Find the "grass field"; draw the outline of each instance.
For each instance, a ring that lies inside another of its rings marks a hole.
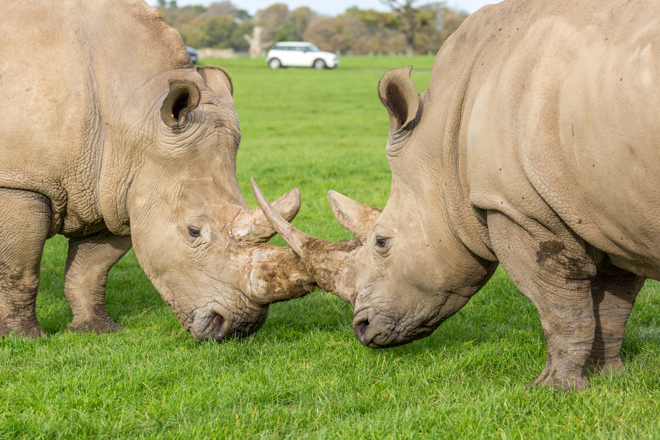
[[[66,329],[73,316],[62,292],[67,240],[56,236],[46,244],[37,309],[40,323],[52,336],[28,341],[13,337],[0,340],[0,439],[31,438],[352,438],[522,438],[660,438],[660,287],[649,281],[636,303],[622,348],[627,374],[591,377],[592,388],[572,395],[540,389],[528,391],[523,385],[537,377],[545,363],[545,345],[537,311],[516,289],[501,270],[468,305],[427,338],[395,349],[372,350],[361,346],[351,331],[352,309],[340,300],[320,290],[302,299],[273,305],[266,325],[254,336],[225,343],[196,343],[181,326],[144,275],[131,251],[109,274],[107,311],[126,331],[110,335],[71,334]],[[305,232],[333,241],[351,237],[333,218],[325,197],[328,189],[337,190],[357,200],[383,208],[389,194],[390,174],[384,152],[388,129],[387,115],[375,92],[380,77],[389,69],[413,64],[413,78],[421,92],[427,87],[433,57],[344,58],[339,70],[285,69],[270,71],[263,60],[205,60],[226,68],[233,77],[243,139],[238,157],[238,179],[250,206],[257,206],[248,187],[252,175],[271,201],[296,185],[301,191],[304,205],[294,223]]]

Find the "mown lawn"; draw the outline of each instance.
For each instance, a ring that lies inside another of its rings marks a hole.
[[[107,306],[110,315],[127,330],[113,335],[70,334],[66,329],[73,316],[62,292],[66,240],[59,236],[46,243],[37,313],[50,338],[27,340],[11,337],[0,340],[0,438],[394,438],[660,438],[660,286],[649,281],[636,303],[622,350],[628,373],[607,377],[591,377],[592,388],[572,395],[540,389],[528,391],[523,385],[537,377],[545,363],[545,343],[536,310],[500,271],[472,301],[428,338],[394,349],[375,350],[362,347],[351,333],[351,309],[339,299],[319,291],[302,299],[272,306],[270,316],[262,330],[248,338],[220,344],[193,342],[143,274],[132,252],[117,264],[109,276]],[[427,88],[433,57],[343,58],[341,68],[332,72],[303,69],[268,70],[264,60],[204,60],[225,67],[234,78],[236,104],[244,137],[238,157],[238,179],[251,207],[257,206],[249,190],[249,178],[254,175],[267,197],[274,199],[296,185],[302,192],[304,206],[294,223],[304,231],[333,241],[351,237],[334,220],[326,199],[327,189],[335,189],[361,202],[383,207],[389,195],[390,176],[384,150],[388,128],[387,116],[376,94],[377,83],[386,69],[414,65],[413,77],[420,91]]]

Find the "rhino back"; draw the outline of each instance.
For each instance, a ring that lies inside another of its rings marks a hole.
[[[549,225],[561,221],[588,243],[609,254],[619,265],[638,274],[659,278],[660,261],[660,193],[657,189],[660,184],[658,142],[660,134],[660,3],[651,1],[629,2],[625,0],[539,2],[511,0],[479,10],[449,39],[438,55],[430,87],[423,97],[435,131],[443,133],[432,148],[442,143],[438,160],[444,163],[442,179],[451,183],[445,191],[450,206],[470,206],[483,213],[489,210],[501,211],[522,224],[530,220]],[[458,231],[468,229],[466,235],[479,233],[487,244],[489,240],[484,218],[468,210],[454,212],[451,217]]]
[[[174,69],[193,69],[180,36],[161,20],[156,10],[141,1],[99,1],[89,2],[68,0],[60,2],[41,1],[3,2],[3,18],[0,24],[0,38],[4,43],[0,49],[0,99],[8,111],[0,122],[0,187],[23,189],[40,193],[48,197],[62,223],[60,232],[68,234],[104,221],[100,197],[117,197],[116,182],[129,166],[139,166],[140,150],[150,143],[158,110],[156,106],[168,82],[161,78]],[[99,182],[104,179],[114,183],[108,188]]]

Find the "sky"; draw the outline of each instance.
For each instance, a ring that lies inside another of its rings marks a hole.
[[[239,9],[245,9],[253,16],[259,9],[263,9],[275,3],[283,3],[287,4],[290,10],[303,6],[309,7],[314,11],[321,14],[333,16],[343,13],[348,8],[357,5],[361,9],[374,9],[382,11],[386,11],[389,9],[378,0],[297,0],[232,0],[232,3],[236,5]],[[447,0],[446,4],[451,7],[464,10],[470,13],[474,12],[478,9],[487,4],[494,3],[499,3],[500,0]],[[223,1],[221,0],[177,0],[177,6],[198,5],[203,5],[207,6],[212,3]],[[147,2],[152,5],[157,5],[157,0],[148,0]],[[420,4],[427,3],[423,0]]]

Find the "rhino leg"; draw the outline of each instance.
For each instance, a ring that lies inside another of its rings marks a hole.
[[[611,372],[625,369],[620,357],[620,351],[626,325],[636,298],[646,279],[608,264],[598,268],[598,274],[592,281],[592,290],[596,328],[594,344],[586,366],[587,371],[596,372]]]
[[[594,344],[596,322],[591,291],[591,279],[596,273],[596,267],[580,240],[559,226],[557,232],[552,232],[540,224],[526,219],[523,227],[502,213],[488,211],[488,225],[493,246],[499,261],[513,282],[534,304],[538,310],[546,339],[547,350],[546,365],[541,375],[527,386],[545,386],[569,391],[588,387],[589,383],[584,374],[584,369]]]
[[[120,331],[124,328],[115,323],[108,315],[105,308],[106,285],[108,274],[113,265],[131,248],[131,236],[117,236],[106,230],[86,237],[70,239],[68,255],[65,272],[66,276],[64,290],[65,295],[71,307],[74,317],[69,327],[70,331],[90,331],[101,333]]]
[[[35,306],[39,282],[40,266],[44,244],[49,235],[51,226],[51,204],[47,198],[39,194],[27,191],[8,189],[0,189],[0,336],[6,336],[12,333],[32,337],[45,334],[36,317]]]

